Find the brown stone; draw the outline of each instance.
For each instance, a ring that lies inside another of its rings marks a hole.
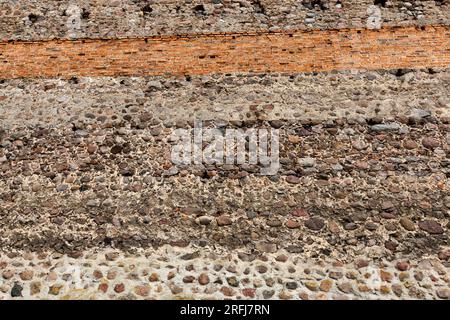
[[[450,299],[450,289],[446,288],[441,288],[436,291],[436,295],[441,299]]]
[[[329,277],[336,280],[341,278],[343,277],[343,273],[339,271],[330,271],[329,273]]]
[[[182,278],[184,279],[182,281],[185,283],[190,283],[194,282],[195,278],[196,277],[192,276],[189,275]]]
[[[296,217],[309,217],[309,216],[308,212],[304,209],[300,209],[302,208],[293,210],[291,214]]]
[[[225,226],[233,224],[232,223],[232,221],[229,216],[224,215],[222,215],[216,218],[217,224],[217,225],[221,226]]]
[[[257,250],[262,252],[269,253],[273,253],[277,251],[277,246],[275,243],[261,242],[260,242],[255,245],[255,246]]]
[[[385,295],[389,294],[391,291],[389,287],[390,286],[383,285],[381,286],[380,287],[380,292]]]
[[[15,274],[15,272],[13,270],[9,269],[2,272],[2,277],[7,280],[11,279]]]
[[[104,293],[106,293],[108,289],[108,284],[106,283],[101,283],[100,285],[99,283],[98,290]]]
[[[422,144],[425,148],[430,149],[434,149],[440,146],[440,141],[438,139],[430,137],[427,137],[422,140]]]
[[[397,261],[396,267],[398,270],[403,271],[407,271],[409,268],[409,263],[404,261],[399,261],[398,263]]]
[[[176,247],[183,247],[181,248],[187,247],[190,243],[190,241],[185,239],[176,239],[178,240],[174,240],[170,241],[170,245]]]
[[[234,290],[229,287],[227,287],[223,286],[220,290],[224,296],[228,297],[232,297],[235,293],[234,294]]]
[[[172,285],[169,287],[172,293],[172,294],[177,295],[182,293],[183,292],[183,288],[179,286],[175,285]]]
[[[289,258],[285,255],[280,255],[276,257],[275,260],[279,262],[286,262],[288,259]]]
[[[151,282],[155,282],[159,280],[159,275],[156,273],[152,273],[149,278],[150,283]]]
[[[232,277],[228,277],[226,278],[228,285],[229,285],[233,287],[238,287],[239,285],[239,280],[234,276],[230,276]]]
[[[418,148],[418,144],[414,141],[410,140],[405,140],[403,143],[403,147],[406,149],[410,149],[410,150]]]
[[[256,294],[256,290],[251,288],[246,288],[242,290],[242,294],[246,297],[250,298],[254,298]]]
[[[358,290],[363,293],[366,293],[371,291],[369,287],[368,286],[364,284],[360,284],[359,286],[358,284]]]
[[[380,270],[380,279],[381,277],[382,281],[386,281],[388,282],[392,281],[393,277],[393,275],[389,272],[382,270]]]
[[[400,219],[400,223],[403,228],[408,231],[414,231],[416,227],[413,221],[405,217],[403,217]]]
[[[52,271],[50,272],[49,272],[46,278],[47,281],[56,281],[54,280],[58,279],[58,274],[56,272]]]
[[[300,178],[291,175],[286,177],[286,181],[291,184],[299,184],[300,182]]]
[[[292,295],[285,291],[283,291],[279,293],[279,299],[284,300],[288,300],[292,299]]]
[[[361,259],[357,261],[356,264],[356,265],[358,269],[366,267],[369,265],[369,261]]]
[[[118,259],[119,255],[119,253],[117,252],[109,252],[105,254],[105,258],[109,261],[114,261]]]
[[[110,280],[114,280],[117,276],[117,272],[113,270],[109,270],[107,273],[107,279]]]
[[[54,295],[58,295],[63,287],[63,285],[53,285],[49,287],[49,294]]]
[[[333,285],[333,281],[329,279],[324,279],[326,280],[321,281],[319,289],[322,291],[327,292],[329,292],[331,289]]]
[[[98,145],[93,144],[89,144],[87,147],[87,149],[88,153],[93,154],[96,152],[98,147],[96,146]]]
[[[302,139],[301,138],[301,137],[293,135],[288,135],[288,138],[289,142],[293,143],[291,144],[296,144],[300,143]]]
[[[398,246],[398,244],[392,241],[386,241],[385,244],[385,248],[393,252],[395,252]]]
[[[330,221],[328,224],[328,229],[329,229],[331,233],[335,234],[339,234],[341,232],[341,228],[340,228],[339,224],[334,221]]]
[[[306,281],[308,282],[305,282],[305,286],[310,290],[312,291],[316,291],[318,290],[318,286],[317,282],[310,281]]]
[[[316,231],[317,231],[321,230],[324,226],[325,224],[323,220],[319,218],[315,217],[311,218],[306,221],[305,222],[305,226],[309,229]]]
[[[125,288],[125,285],[122,283],[118,283],[120,284],[116,284],[114,287],[114,291],[117,293],[121,293],[124,292]]]
[[[450,250],[444,250],[440,252],[439,251],[438,258],[441,260],[448,260],[450,257]]]
[[[296,229],[300,227],[301,226],[300,223],[294,220],[288,220],[285,225],[286,225],[287,228],[292,229]]]
[[[309,300],[309,296],[308,293],[304,292],[300,292],[302,293],[299,293],[299,298],[302,300]]]
[[[94,270],[93,275],[96,279],[100,279],[103,278],[103,273],[99,270]]]
[[[353,287],[352,287],[351,283],[347,282],[342,282],[344,283],[339,283],[337,286],[340,291],[347,294],[352,292],[353,291]]]
[[[267,221],[267,225],[271,227],[279,227],[283,224],[282,223],[279,219],[270,219]]]
[[[34,274],[33,270],[25,270],[23,271],[22,271],[19,275],[21,279],[21,280],[26,281],[28,281],[32,279],[34,275]]]
[[[40,281],[34,281],[30,283],[30,295],[35,295],[40,293],[41,291],[42,286]]]
[[[403,293],[403,290],[401,285],[399,284],[393,284],[391,288],[394,293],[397,297],[401,297]]]
[[[205,273],[201,273],[198,279],[199,284],[204,285],[205,285],[209,284],[210,280],[208,275]]]
[[[403,282],[408,279],[410,278],[410,274],[406,272],[400,272],[398,278],[399,276],[399,280],[402,282]]]
[[[444,229],[442,227],[438,222],[431,220],[427,220],[419,222],[419,228],[431,234],[440,234],[444,233]]]
[[[83,256],[83,252],[81,251],[70,251],[72,252],[68,253],[68,256],[74,259],[77,259]]]
[[[144,297],[148,296],[150,291],[150,287],[147,285],[139,285],[134,288],[134,290],[135,294],[140,296]]]

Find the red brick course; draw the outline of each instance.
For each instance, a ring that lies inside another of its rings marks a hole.
[[[126,76],[202,74],[242,72],[259,73],[277,72],[286,73],[358,69],[380,69],[446,67],[450,67],[450,26],[429,26],[421,28],[413,27],[384,28],[380,30],[350,29],[315,31],[296,31],[273,33],[235,34],[208,34],[192,36],[161,37],[107,40],[55,40],[36,42],[12,42],[0,43],[0,78],[96,76]]]

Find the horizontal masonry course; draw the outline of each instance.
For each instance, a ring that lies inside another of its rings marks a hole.
[[[8,42],[0,43],[0,78],[51,77],[96,76],[121,76],[180,75],[187,74],[194,75],[241,72],[248,73],[260,73],[277,72],[286,73],[359,69],[429,68],[433,67],[442,68],[450,66],[450,28],[446,26],[429,26],[425,27],[388,27],[380,30],[352,29],[283,32],[275,33],[233,34],[209,34],[193,36],[177,36],[108,40],[54,40],[35,42]]]

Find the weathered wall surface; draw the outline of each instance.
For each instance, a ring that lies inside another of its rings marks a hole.
[[[401,69],[386,71],[364,71],[285,75],[277,74],[255,75],[242,74],[177,77],[110,77],[59,79],[26,79],[4,80],[0,85],[0,101],[2,108],[0,119],[3,129],[16,130],[26,127],[48,127],[71,128],[73,123],[83,127],[97,123],[113,126],[123,121],[129,114],[135,118],[136,124],[149,115],[164,126],[171,127],[188,122],[193,123],[194,119],[234,121],[249,121],[294,120],[303,124],[318,123],[342,118],[357,123],[380,117],[388,122],[400,117],[415,123],[423,116],[437,117],[447,122],[450,115],[450,74],[448,69],[440,70],[433,69],[418,71]]]
[[[400,299],[444,299],[448,297],[448,279],[444,276],[448,270],[442,261],[423,258],[416,262],[394,261],[383,260],[382,267],[374,264],[362,253],[354,263],[346,264],[334,259],[305,259],[304,254],[293,254],[282,250],[268,253],[258,253],[232,252],[218,248],[192,247],[181,248],[166,246],[156,250],[144,250],[130,254],[112,250],[75,251],[68,255],[56,253],[25,253],[21,255],[11,253],[0,256],[2,270],[0,288],[0,297],[10,295],[15,299],[27,298],[32,299],[258,299]]]
[[[381,1],[367,0],[305,0],[301,1],[293,0],[281,1],[264,0],[252,1],[248,0],[168,1],[153,1],[137,0],[115,1],[100,0],[92,1],[56,1],[18,0],[12,1],[0,0],[0,40],[14,39],[31,40],[58,38],[102,38],[143,37],[155,35],[218,32],[236,32],[266,30],[299,29],[359,28],[380,23],[382,26],[411,25],[449,24],[450,4],[448,0]]]
[[[310,253],[325,249],[342,259],[353,260],[346,242],[359,248],[377,246],[384,254],[415,258],[424,253],[437,253],[448,244],[449,161],[448,71],[439,72],[377,73],[312,75],[295,78],[280,76],[193,77],[188,80],[161,78],[143,78],[47,80],[8,80],[1,84],[4,129],[1,134],[1,170],[3,247],[37,251],[55,248],[65,252],[110,244],[125,249],[170,243],[200,243],[252,250],[259,241],[274,243],[284,249],[305,251],[312,237]],[[274,177],[259,177],[257,166],[220,165],[175,167],[170,162],[171,131],[192,126],[194,110],[201,112],[213,127],[258,128],[282,128],[281,154],[282,168]],[[328,91],[330,96],[329,114],[317,111],[329,104],[321,97]],[[215,101],[235,101],[220,109],[208,102]],[[248,101],[241,104],[233,99],[237,95]],[[309,86],[310,92],[289,90]],[[326,87],[337,82],[336,93]],[[284,110],[290,117],[280,114],[275,110]]]
[[[224,1],[0,1],[0,72],[0,299],[44,298],[59,299],[231,298],[236,299],[374,299],[387,298],[450,299],[450,103],[449,1]],[[204,127],[244,129],[251,128],[280,129],[280,170],[272,176],[261,176],[259,165],[216,165],[174,166],[170,157],[173,130],[192,127],[194,118],[205,119]]]
[[[278,72],[291,73],[357,69],[440,68],[450,67],[450,27],[437,26],[418,28],[414,27],[396,28],[386,28],[379,30],[341,30],[244,35],[240,34],[199,36],[191,38],[184,37],[97,41],[60,41],[1,43],[0,79],[28,77],[117,76],[222,74],[240,72],[247,73],[269,73]],[[412,45],[420,42],[420,46]]]

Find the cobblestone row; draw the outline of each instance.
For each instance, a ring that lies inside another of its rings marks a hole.
[[[297,120],[302,122],[315,121],[321,122],[343,118],[356,122],[374,118],[382,118],[389,122],[397,116],[419,119],[430,114],[445,118],[450,116],[450,73],[448,69],[411,70],[402,69],[386,71],[363,71],[280,75],[276,74],[254,75],[239,74],[178,77],[115,77],[56,79],[0,80],[0,98],[2,129],[10,129],[25,126],[69,126],[74,123],[78,126],[112,126],[126,118],[141,117],[138,121],[152,124],[154,121],[169,126],[196,119],[233,121],[258,120]]]
[[[185,299],[189,298],[204,299],[335,299],[450,299],[449,251],[441,260],[425,257],[415,260],[369,261],[366,256],[357,257],[350,263],[345,264],[336,259],[307,260],[301,255],[280,251],[271,253],[251,252],[241,252],[231,253],[220,248],[175,248],[166,246],[159,249],[127,253],[111,249],[72,252],[68,255],[48,252],[32,253],[21,251],[0,254],[0,299]]]

